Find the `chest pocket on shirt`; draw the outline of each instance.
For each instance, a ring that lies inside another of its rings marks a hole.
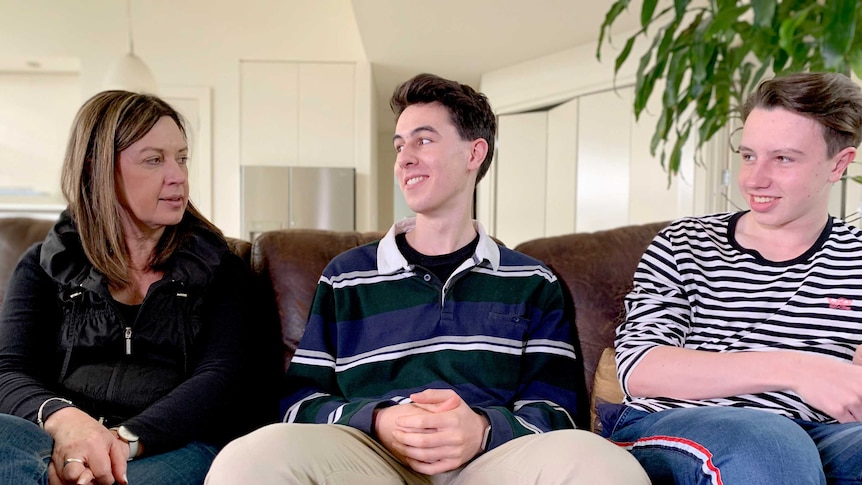
[[[507,340],[511,346],[520,347],[525,339],[525,335],[530,323],[529,319],[524,316],[525,311],[522,304],[509,305],[500,303],[476,302],[459,302],[453,315],[448,315],[452,320],[447,323],[448,318],[444,309],[443,323],[446,328],[446,333],[450,335],[462,335],[466,337],[477,338],[484,337],[486,341]]]
[[[476,302],[460,302],[460,308],[452,322],[445,322],[447,333],[453,337],[453,346],[463,352],[452,352],[448,357],[450,382],[468,382],[489,395],[488,402],[506,402],[511,398],[509,394],[512,389],[517,389],[522,370],[526,342],[530,321],[523,316],[524,310],[523,305],[508,305],[500,303]]]

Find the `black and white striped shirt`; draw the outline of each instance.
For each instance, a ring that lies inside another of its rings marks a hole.
[[[672,408],[718,405],[761,409],[804,420],[824,422],[834,421],[831,417],[808,405],[792,391],[773,392],[700,400],[685,400],[666,398],[635,398],[628,395],[627,382],[632,370],[650,349],[662,344],[697,350],[721,352],[793,350],[822,354],[849,361],[862,341],[862,230],[831,217],[816,243],[797,259],[781,262],[768,261],[755,251],[740,247],[733,235],[737,222],[744,212],[681,219],[671,224],[657,235],[643,256],[634,276],[634,289],[626,298],[627,319],[618,329],[615,343],[619,378],[626,395],[625,404],[649,412]]]

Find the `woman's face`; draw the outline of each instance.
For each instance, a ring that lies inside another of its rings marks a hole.
[[[116,182],[123,226],[126,236],[138,236],[156,233],[161,234],[165,226],[178,224],[182,218],[188,202],[188,146],[182,131],[170,117],[163,116],[146,135],[119,153],[116,168]]]

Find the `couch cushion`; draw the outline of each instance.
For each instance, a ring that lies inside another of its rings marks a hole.
[[[614,349],[609,347],[605,349],[602,353],[596,370],[590,407],[591,423],[591,430],[597,433],[601,433],[602,429],[601,423],[597,415],[597,407],[601,404],[618,404],[622,402],[624,395],[618,380],[616,372],[616,367],[614,355]]]

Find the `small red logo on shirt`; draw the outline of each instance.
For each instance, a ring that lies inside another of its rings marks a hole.
[[[851,310],[852,301],[846,298],[833,298],[827,297],[827,300],[831,309],[846,310]]]

